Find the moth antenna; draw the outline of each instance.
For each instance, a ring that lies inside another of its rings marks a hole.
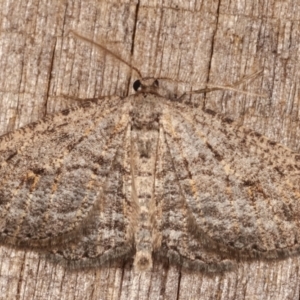
[[[234,91],[243,94],[253,96],[257,96],[263,98],[268,98],[268,96],[269,95],[256,93],[245,91],[237,88],[235,87],[243,84],[247,81],[251,80],[252,81],[260,75],[263,71],[264,70],[260,70],[258,71],[248,75],[237,81],[232,85],[223,85],[225,86],[212,84],[207,84],[205,85],[209,88],[204,88],[183,93],[178,99],[179,100],[185,96],[186,95],[205,93],[206,93],[219,90],[225,90]]]
[[[268,95],[264,94],[255,93],[241,90],[233,87],[231,86],[220,86],[211,84],[207,84],[208,87],[210,87],[212,88],[208,90],[210,91],[215,90],[225,90],[234,91],[243,94],[253,96],[257,96],[263,98],[268,98]],[[194,93],[196,92],[195,90]]]
[[[105,47],[89,38],[83,36],[79,34],[73,30],[69,30],[68,34],[72,34],[77,37],[77,38],[89,43],[93,44],[106,53],[112,56],[120,61],[126,65],[138,74],[141,79],[142,77],[141,72],[135,67],[130,64],[119,56],[114,53]]]
[[[244,84],[248,81],[252,81],[258,77],[263,73],[263,70],[259,70],[251,74],[245,76],[239,80],[237,81],[232,85],[222,86],[211,84],[207,84],[207,86],[213,88],[221,90],[227,90],[234,91],[239,93],[248,95],[253,96],[257,96],[263,98],[268,98],[268,95],[255,93],[250,92],[238,89],[239,88],[234,88],[236,87]]]

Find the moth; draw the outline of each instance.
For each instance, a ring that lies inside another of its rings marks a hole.
[[[260,258],[272,259],[289,256],[299,252],[300,214],[299,206],[300,200],[300,155],[210,110],[193,109],[188,105],[165,97],[156,79],[146,78],[135,81],[133,87],[136,93],[123,99],[117,97],[87,101],[1,137],[0,146],[0,243],[16,246],[28,247],[41,251],[54,260],[70,267],[87,267],[104,266],[120,260],[133,260],[135,271],[151,271],[154,259],[165,260],[185,268],[210,272],[232,270],[240,260]]]

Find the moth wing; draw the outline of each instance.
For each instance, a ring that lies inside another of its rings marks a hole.
[[[75,239],[66,244],[61,244],[57,245],[48,251],[51,260],[62,263],[72,268],[103,266],[118,263],[120,259],[131,258],[134,253],[134,242],[133,238],[135,217],[138,209],[135,202],[131,200],[131,190],[130,185],[131,179],[131,162],[130,125],[123,132],[113,136],[114,140],[119,135],[123,142],[116,145],[112,145],[116,151],[113,158],[110,162],[111,165],[106,175],[102,188],[102,192],[92,210],[93,210],[89,217],[90,221],[84,226],[84,232]]]
[[[108,101],[104,101],[101,105],[90,102],[85,103],[75,109],[51,116],[44,120],[2,137],[0,143],[0,182],[0,239],[13,244],[35,246],[48,246],[73,239],[94,217],[95,209],[99,211],[107,175],[111,170],[112,165],[117,153],[117,149],[121,147],[128,122],[128,105],[118,106],[119,101],[111,99]]]
[[[252,257],[260,256],[269,258],[288,255],[298,250],[300,213],[299,208],[300,195],[299,191],[300,177],[299,155],[280,145],[274,143],[250,130],[237,126],[226,119],[204,112],[192,113],[186,109],[174,110],[168,114],[166,112],[162,121],[167,143],[169,147],[181,192],[187,204],[187,208],[191,215],[190,222],[194,231],[204,243],[210,239],[221,245],[225,245],[231,253],[236,251],[238,255],[244,255]]]
[[[233,268],[235,263],[227,256],[220,253],[217,243],[206,236],[205,244],[203,239],[200,241],[193,233],[190,220],[191,215],[188,208],[185,197],[183,195],[171,152],[172,144],[168,144],[166,140],[165,132],[161,129],[158,143],[155,178],[154,194],[157,205],[153,218],[156,221],[155,228],[158,232],[154,232],[156,249],[155,256],[160,260],[165,261],[166,259],[184,268],[189,269],[211,272],[229,270]],[[205,246],[209,243],[210,247]]]

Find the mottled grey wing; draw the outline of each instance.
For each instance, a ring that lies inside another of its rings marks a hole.
[[[51,259],[57,262],[61,262],[69,267],[75,268],[80,267],[93,267],[97,266],[110,265],[133,256],[134,252],[133,228],[134,224],[134,217],[137,213],[138,207],[131,200],[131,192],[128,185],[131,180],[130,132],[131,128],[127,126],[125,131],[121,134],[116,133],[112,136],[113,140],[121,138],[122,142],[114,146],[115,151],[113,159],[110,163],[109,171],[105,173],[105,178],[103,182],[102,191],[87,220],[83,220],[83,224],[84,231],[73,240],[66,244],[58,244],[48,251]]]
[[[166,259],[173,263],[177,264],[184,268],[211,272],[228,270],[232,269],[235,263],[225,254],[220,253],[218,244],[203,233],[199,240],[199,233],[195,234],[189,210],[184,196],[182,192],[179,180],[181,174],[177,173],[173,158],[171,154],[171,149],[174,145],[167,142],[165,132],[161,129],[157,153],[155,180],[155,202],[157,203],[156,210],[153,217],[156,221],[156,227],[157,232],[155,232],[156,242],[155,256],[160,260],[165,261]]]
[[[114,184],[111,177],[120,175],[121,170],[116,165],[117,150],[122,147],[129,119],[127,104],[120,106],[118,101],[109,100],[100,105],[92,102],[85,103],[76,109],[65,111],[60,114],[51,116],[44,120],[2,137],[0,143],[0,240],[16,245],[41,246],[55,245],[73,240],[84,233],[90,234],[90,227],[96,224],[100,232],[106,226],[107,232],[117,226],[122,233],[116,231],[120,238],[124,238],[128,221],[125,216],[120,217],[123,212],[124,197],[120,193],[112,201]],[[98,214],[103,217],[103,224],[101,219],[94,217]],[[116,184],[119,192],[120,186],[120,180]],[[108,208],[110,200],[115,205]],[[111,247],[116,246],[111,242]],[[112,234],[111,239],[116,236]]]
[[[221,118],[211,112],[199,112],[195,113],[182,107],[181,109],[171,109],[165,112],[162,121],[166,142],[170,151],[176,175],[176,180],[190,216],[189,222],[192,226],[194,235],[198,235],[200,241],[204,240],[209,250],[211,240],[219,244],[221,252],[254,257],[272,257],[285,256],[298,251],[299,247],[300,210],[299,212],[300,194],[299,188],[300,180],[300,172],[299,155],[268,139],[242,127],[238,127],[229,120]]]

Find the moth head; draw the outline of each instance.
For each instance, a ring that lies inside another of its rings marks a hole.
[[[133,84],[133,88],[137,93],[138,94],[153,94],[164,98],[170,100],[174,100],[178,99],[176,94],[165,87],[159,85],[159,80],[156,78],[150,77],[146,77],[148,78],[143,78],[135,81]],[[166,78],[159,78],[164,80],[164,81],[169,79]]]
[[[159,83],[157,79],[151,78],[145,78],[137,80],[133,83],[133,89],[137,92],[148,93],[152,93],[156,94],[159,86]]]

